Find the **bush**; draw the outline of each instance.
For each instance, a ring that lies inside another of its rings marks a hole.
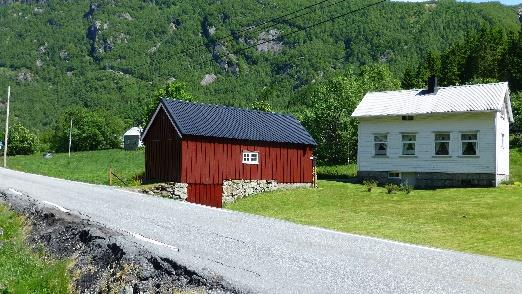
[[[34,154],[38,149],[39,143],[37,135],[31,132],[26,128],[19,123],[14,123],[9,127],[8,150],[8,156],[19,155],[27,155]],[[4,137],[2,136],[2,142]]]
[[[516,134],[512,136],[510,144],[511,147],[522,147],[522,134]]]
[[[377,181],[373,180],[365,180],[364,179],[363,184],[366,188],[368,192],[371,192],[373,188],[377,187]]]
[[[69,135],[71,117],[73,121],[72,136],[72,149],[75,151],[88,151],[121,148],[122,137],[125,127],[123,120],[116,116],[104,111],[92,111],[82,108],[77,108],[69,110],[62,114],[54,130],[54,135],[52,139],[52,146],[55,151],[64,152],[68,151],[69,141]]]
[[[393,183],[389,183],[384,186],[385,190],[386,188],[387,194],[391,194],[399,190],[400,188],[399,186]]]
[[[408,184],[409,183],[402,183],[400,187],[400,190],[406,193],[406,194],[410,194],[414,189],[414,187],[413,186]]]

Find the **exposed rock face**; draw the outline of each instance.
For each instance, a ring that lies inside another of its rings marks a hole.
[[[214,74],[213,73],[209,74],[206,74],[203,78],[200,83],[203,86],[207,86],[213,83],[217,78],[218,77]]]
[[[102,32],[108,29],[109,25],[108,23],[103,23],[100,21],[94,21],[87,29],[86,37],[91,41],[91,50],[90,55],[95,59],[99,59],[100,54],[111,51],[114,47],[114,39],[110,36],[108,37],[102,36]]]
[[[48,0],[0,0],[0,6],[3,6],[15,3],[30,4],[35,4],[33,3],[39,4],[43,4],[48,2]]]
[[[32,81],[33,79],[33,75],[30,71],[26,70],[24,70],[19,73],[17,78],[19,82],[20,81]]]
[[[134,20],[131,15],[127,12],[122,13],[118,14],[118,16],[121,20],[122,19],[130,21]]]
[[[261,32],[258,37],[258,45],[256,46],[258,51],[261,52],[268,52],[277,53],[281,52],[283,48],[283,43],[277,38],[281,35],[279,31],[275,29],[272,29],[268,31]]]
[[[213,46],[212,54],[213,58],[216,61],[222,70],[226,71],[231,72],[236,74],[239,73],[239,67],[237,63],[237,57],[233,54],[229,53],[226,47],[220,43],[218,43]]]
[[[283,189],[310,188],[313,186],[309,183],[279,183],[274,180],[231,180],[227,181],[224,181],[223,186],[222,203],[231,203],[239,199],[250,196],[256,194]]]
[[[93,16],[96,11],[98,10],[99,6],[97,3],[91,3],[89,7],[89,10],[84,14],[84,18],[86,18],[90,20]]]
[[[69,53],[65,50],[61,50],[59,54],[60,58],[63,60],[69,60]]]

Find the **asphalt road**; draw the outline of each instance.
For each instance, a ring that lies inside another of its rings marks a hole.
[[[129,237],[146,246],[151,250],[174,260],[203,275],[220,276],[226,281],[245,291],[270,293],[522,293],[522,262],[513,261],[418,246],[373,238],[342,233],[241,213],[217,209],[129,192],[110,187],[91,185],[0,169],[0,189],[27,194],[46,205],[55,206],[75,214],[86,216],[113,229],[128,232]]]

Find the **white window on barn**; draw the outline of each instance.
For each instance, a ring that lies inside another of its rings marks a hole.
[[[243,154],[243,158],[242,163],[245,164],[259,164],[259,153],[257,152],[244,151]]]
[[[478,133],[476,132],[472,132],[470,133],[462,133],[461,135],[462,155],[467,156],[477,155],[478,153]]]
[[[441,156],[450,154],[449,150],[450,146],[450,141],[451,137],[450,133],[436,133],[435,136],[435,155]]]
[[[375,134],[374,137],[374,155],[377,156],[386,156],[387,154],[388,141],[388,137],[387,134]]]
[[[412,156],[415,155],[416,139],[416,135],[414,134],[402,134],[402,155],[408,156]]]

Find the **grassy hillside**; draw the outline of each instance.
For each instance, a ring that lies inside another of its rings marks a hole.
[[[40,154],[21,156],[8,157],[8,166],[9,168],[26,172],[71,180],[79,181],[97,184],[109,184],[108,175],[109,167],[112,167],[114,173],[128,185],[133,185],[135,177],[143,174],[144,170],[144,151],[127,151],[116,149],[118,150],[107,150],[87,152],[78,152],[72,153],[70,158],[67,153],[60,153],[54,154],[53,158],[46,159]],[[123,185],[115,176],[113,184],[122,186]]]
[[[155,89],[174,79],[188,83],[190,90],[202,101],[246,106],[259,97],[266,96],[275,109],[289,111],[300,106],[288,104],[302,87],[331,74],[345,70],[349,67],[376,62],[388,63],[399,78],[407,67],[418,62],[430,49],[444,49],[484,25],[501,27],[507,30],[515,30],[519,27],[515,9],[495,3],[487,4],[457,3],[453,1],[441,1],[437,4],[389,2],[371,9],[348,16],[306,32],[297,33],[273,42],[267,47],[253,48],[236,53],[240,49],[266,39],[269,29],[277,29],[271,35],[285,34],[331,17],[365,5],[368,1],[346,1],[276,25],[245,32],[245,28],[284,13],[291,12],[317,1],[313,0],[284,1],[280,0],[262,1],[207,1],[203,0],[181,1],[158,0],[152,1],[124,0],[76,1],[53,0],[49,1],[22,1],[0,7],[0,93],[2,98],[8,84],[13,87],[13,115],[30,128],[42,130],[48,128],[63,110],[72,105],[106,109],[130,121],[139,121],[144,103]],[[215,74],[215,81],[205,86],[200,83],[206,74]],[[3,116],[3,106],[0,102],[0,120]],[[28,5],[19,2],[37,2]],[[335,3],[330,1],[323,6]],[[220,40],[231,35],[230,39]]]

